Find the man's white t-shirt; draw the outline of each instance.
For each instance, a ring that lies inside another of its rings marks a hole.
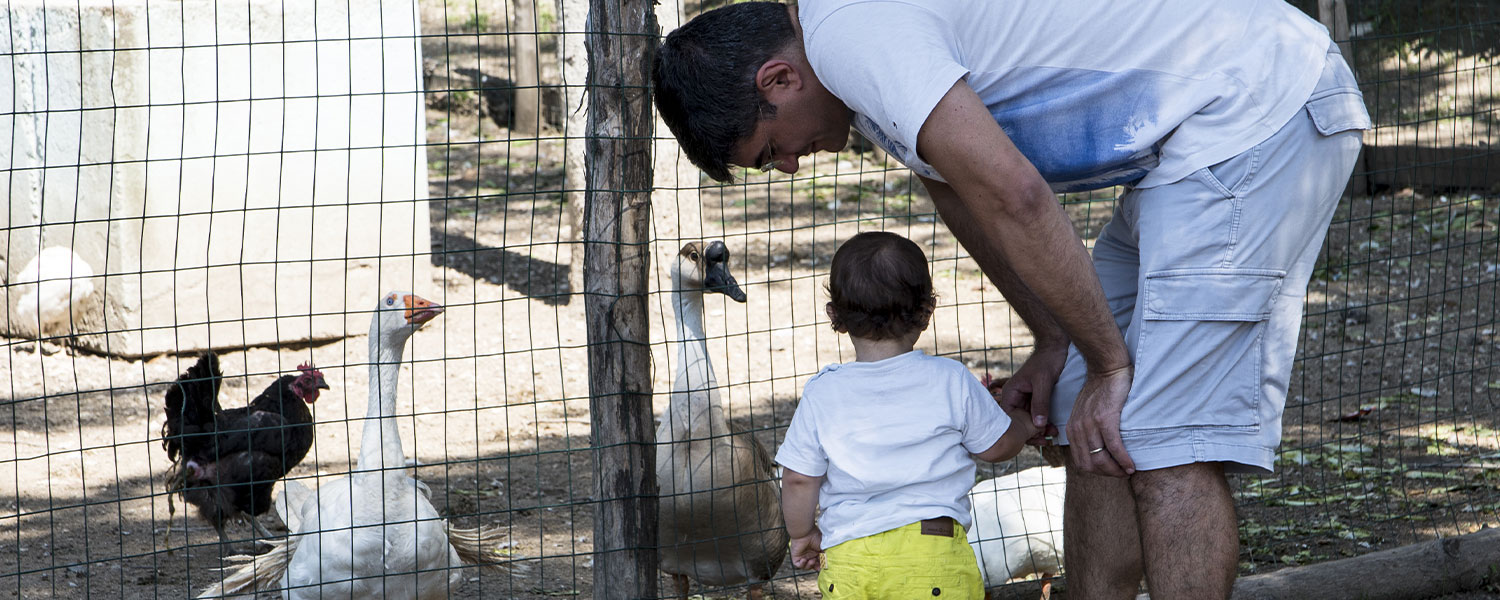
[[[797,7],[808,60],[824,86],[857,113],[854,126],[924,178],[943,179],[916,155],[917,134],[936,104],[960,78],[972,87],[1013,142],[1057,192],[1090,190],[1126,183],[1145,188],[1174,182],[1197,170],[1231,158],[1273,135],[1303,107],[1320,75],[1331,41],[1324,27],[1282,0],[1160,0],[1149,2],[1109,0],[802,0]]]
[[[879,533],[929,518],[951,516],[966,528],[971,526],[969,492],[975,481],[976,466],[971,455],[988,450],[1010,426],[1010,420],[983,385],[959,362],[914,351],[880,361],[828,365],[809,380],[775,460],[785,468],[811,477],[826,476],[818,497],[822,512],[818,520],[824,549],[849,540]]]

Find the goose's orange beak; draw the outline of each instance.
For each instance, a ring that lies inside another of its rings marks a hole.
[[[402,297],[406,307],[405,318],[411,323],[419,325],[426,323],[439,315],[443,312],[443,307],[439,304],[435,303],[413,294],[409,294]]]

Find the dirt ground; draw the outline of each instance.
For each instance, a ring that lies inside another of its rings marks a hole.
[[[1400,191],[1348,200],[1337,217],[1310,293],[1276,477],[1234,477],[1241,521],[1243,575],[1351,556],[1478,529],[1500,513],[1500,380],[1496,282],[1500,279],[1500,201],[1494,195]],[[583,302],[571,285],[574,245],[564,238],[562,143],[551,136],[516,137],[492,120],[478,92],[429,98],[429,204],[433,245],[431,282],[413,291],[448,307],[409,342],[397,402],[404,448],[441,513],[461,524],[504,528],[510,539],[498,555],[511,562],[505,569],[468,572],[453,597],[555,598],[592,596],[592,482]],[[193,356],[121,360],[5,338],[0,349],[0,399],[0,594],[21,597],[175,598],[188,596],[215,580],[219,554],[213,529],[179,504],[170,536],[162,474],[168,463],[160,445],[162,393]],[[705,186],[700,199],[703,230],[731,247],[733,271],[750,298],[742,305],[711,296],[705,309],[711,354],[733,420],[774,450],[791,416],[802,383],[823,364],[851,359],[851,349],[825,325],[821,285],[833,248],[856,231],[885,228],[919,240],[931,257],[941,305],[919,347],[963,361],[979,374],[1005,375],[1027,355],[1030,336],[939,221],[907,171],[875,154],[852,151],[822,156],[798,176],[746,174],[746,186]],[[313,408],[319,424],[314,450],[290,475],[311,486],[346,473],[357,454],[368,389],[367,340],[362,336],[330,343],[224,351],[225,406],[241,405],[277,375],[312,360],[333,385]],[[438,69],[474,68],[506,74],[502,36],[476,36],[458,52],[454,40],[434,38],[423,44],[429,58],[446,45],[451,63]],[[474,3],[423,3],[424,30],[501,31],[476,15],[505,13]],[[655,389],[669,389],[675,360],[668,295],[651,295]],[[1091,240],[1111,212],[1112,192],[1064,198],[1081,236]],[[767,591],[776,598],[817,598],[812,576],[785,565]],[[982,469],[987,476],[1041,463],[1030,450],[1015,461]],[[702,589],[693,590],[709,598],[741,597],[744,588]],[[1448,597],[1452,600],[1500,598],[1492,588]],[[250,528],[236,523],[230,533],[246,538]]]

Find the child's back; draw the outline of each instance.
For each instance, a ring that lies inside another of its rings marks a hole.
[[[1027,419],[1010,420],[985,387],[959,362],[914,351],[915,342],[928,324],[935,300],[924,254],[914,243],[893,234],[872,231],[852,237],[836,253],[830,270],[828,315],[835,330],[849,334],[857,361],[827,367],[806,384],[801,400],[776,459],[783,467],[783,509],[796,567],[821,569],[818,586],[826,598],[939,596],[965,598],[983,597],[983,587],[974,555],[964,536],[971,519],[967,494],[975,479],[974,455],[991,462],[1015,456],[1034,432]],[[819,552],[826,550],[826,565],[819,562]]]
[[[975,481],[976,467],[971,455],[985,452],[1011,424],[992,396],[961,363],[914,350],[878,361],[829,365],[806,384],[802,400],[776,459],[784,467],[803,474],[824,473],[827,482],[820,487],[819,504],[822,510],[819,522],[825,547],[929,518],[949,516],[969,528],[967,493]]]

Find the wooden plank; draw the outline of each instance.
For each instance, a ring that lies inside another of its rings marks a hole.
[[[657,491],[647,308],[650,206],[653,171],[651,146],[652,110],[648,89],[658,31],[651,0],[591,0],[587,46],[589,61],[584,280],[588,343],[591,421],[598,501],[595,514],[594,599],[657,598]]]
[[[1363,165],[1372,193],[1388,189],[1412,188],[1429,191],[1468,190],[1500,190],[1500,158],[1494,150],[1484,147],[1429,147],[1413,145],[1367,145],[1364,149],[1365,156]]]
[[[1287,600],[1307,598],[1334,600],[1399,600],[1411,598],[1433,598],[1447,594],[1478,589],[1492,581],[1500,561],[1500,529],[1490,528],[1467,534],[1383,550],[1349,558],[1284,569],[1265,574],[1242,577],[1235,582],[1232,600]],[[1149,600],[1149,595],[1142,594],[1136,600]]]

